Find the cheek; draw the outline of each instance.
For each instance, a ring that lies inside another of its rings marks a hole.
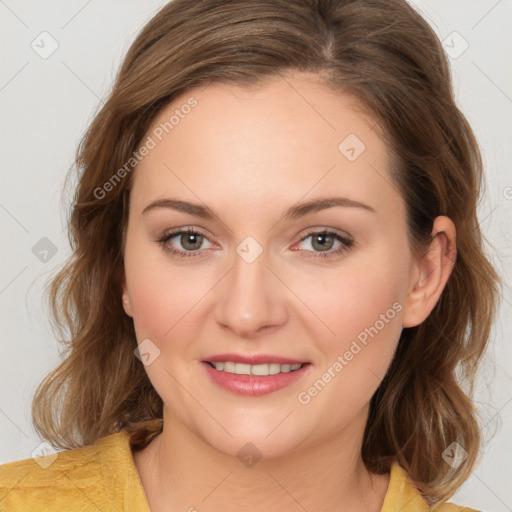
[[[325,407],[342,397],[346,406],[337,411],[342,415],[352,408],[359,409],[368,402],[384,376],[390,364],[402,330],[403,297],[406,284],[400,270],[400,263],[391,252],[366,260],[362,259],[355,265],[348,265],[335,276],[322,280],[309,279],[303,283],[301,294],[309,298],[311,307],[323,325],[314,320],[314,329],[310,329],[310,335],[322,355],[317,374],[311,383],[311,395],[306,388],[305,402],[310,398]]]
[[[206,296],[215,283],[208,268],[204,267],[193,271],[188,267],[171,262],[161,249],[148,248],[134,243],[132,248],[127,244],[125,263],[126,278],[132,309],[134,325],[139,342],[147,337],[155,342],[161,350],[178,350],[181,338],[185,343],[187,330],[197,329],[197,321],[194,321],[194,313],[200,309],[202,298]],[[165,339],[174,339],[172,344],[165,343]]]
[[[377,324],[378,331],[388,332],[390,324],[399,324],[399,328],[394,328],[394,334],[401,329],[400,320],[406,282],[401,272],[396,268],[401,266],[393,254],[382,254],[377,257],[356,259],[341,264],[338,272],[331,271],[322,275],[310,276],[297,280],[294,286],[299,296],[307,299],[304,301],[311,311],[307,318],[316,318],[320,321],[310,320],[310,326],[315,326],[316,338],[323,341],[325,351],[330,353],[342,350],[350,340],[354,339],[361,333],[363,339],[365,330]]]
[[[304,426],[308,425],[325,436],[336,435],[342,427],[358,424],[358,419],[366,418],[370,401],[383,379],[391,363],[401,331],[401,323],[396,319],[395,310],[391,307],[387,316],[388,323],[380,318],[376,321],[374,315],[366,313],[356,318],[346,311],[335,325],[337,336],[332,339],[324,337],[324,343],[322,350],[324,357],[323,362],[317,367],[316,371],[299,389],[295,398],[299,415],[304,419]]]
[[[198,357],[200,347],[190,341],[198,338],[197,334],[202,321],[197,317],[201,310],[202,299],[212,287],[206,270],[194,272],[182,266],[171,263],[165,255],[154,255],[155,251],[134,247],[125,259],[126,278],[132,309],[135,332],[139,345],[144,339],[149,339],[157,346],[160,353],[145,369],[154,387],[165,403],[183,416],[188,414],[186,404],[190,407],[187,395],[178,383],[190,380],[188,373],[193,368],[181,363],[185,361],[192,361]]]

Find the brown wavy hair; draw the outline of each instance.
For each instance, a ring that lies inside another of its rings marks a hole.
[[[38,433],[56,448],[71,449],[90,444],[125,427],[140,448],[162,427],[163,404],[134,353],[137,343],[132,319],[125,314],[121,301],[121,283],[130,186],[134,172],[129,172],[105,194],[97,192],[134,155],[158,113],[178,95],[194,87],[215,83],[257,86],[269,78],[295,71],[314,72],[333,90],[354,95],[380,121],[397,161],[389,175],[406,201],[410,246],[417,256],[429,246],[434,218],[444,214],[453,220],[457,231],[457,257],[443,293],[429,316],[419,326],[403,329],[392,365],[372,399],[362,447],[362,457],[370,472],[386,473],[396,458],[431,505],[442,503],[469,477],[478,457],[481,443],[476,411],[471,399],[476,371],[489,339],[496,312],[501,280],[486,256],[477,211],[483,177],[481,156],[473,132],[455,102],[447,59],[437,36],[425,20],[404,0],[173,0],[148,22],[127,52],[112,89],[79,145],[76,157],[77,180],[69,221],[69,238],[73,254],[52,280],[48,289],[52,323],[64,348],[63,362],[39,384],[32,406],[32,419]],[[466,462],[453,471],[442,458],[442,451],[455,440],[469,453]]]

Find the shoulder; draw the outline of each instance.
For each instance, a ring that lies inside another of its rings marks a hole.
[[[414,485],[406,471],[395,461],[392,465],[390,475],[388,490],[385,496],[384,503],[381,512],[393,512],[399,510],[402,512],[427,512],[433,509],[419,492]],[[457,505],[448,501],[439,505],[435,509],[436,512],[483,512],[475,509]]]
[[[89,446],[9,463],[0,466],[0,510],[8,512],[59,510],[74,511],[111,510],[115,499],[110,482],[116,475],[106,474],[104,462],[109,460],[123,466],[123,454],[127,456],[128,444],[127,437],[122,433],[115,433],[101,439]]]

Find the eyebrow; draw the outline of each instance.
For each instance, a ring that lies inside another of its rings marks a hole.
[[[283,219],[294,219],[332,207],[345,207],[360,208],[375,213],[377,212],[373,207],[358,201],[344,197],[325,197],[294,205],[284,212]],[[175,210],[205,219],[212,219],[217,216],[210,208],[196,203],[168,198],[164,198],[153,201],[144,208],[141,215],[145,214],[149,211],[160,208],[166,208]]]

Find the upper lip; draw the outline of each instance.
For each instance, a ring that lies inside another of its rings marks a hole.
[[[228,354],[220,354],[207,357],[204,361],[209,362],[230,362],[254,365],[259,364],[269,364],[273,363],[282,364],[298,364],[307,363],[307,361],[275,355],[267,354],[252,354],[250,355],[226,353]]]

